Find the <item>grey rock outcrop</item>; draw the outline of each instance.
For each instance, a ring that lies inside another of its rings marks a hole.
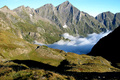
[[[114,14],[109,11],[108,12],[104,12],[95,17],[95,19],[96,19],[100,22],[105,25],[108,30],[113,30],[120,25],[120,13],[118,13]]]
[[[48,19],[57,25],[63,30],[64,30],[69,33],[79,34],[85,36],[87,34],[95,32],[100,32],[104,29],[101,28],[104,28],[105,30],[105,26],[97,21],[98,20],[93,19],[95,18],[93,17],[88,14],[84,12],[79,10],[75,7],[68,1],[65,2],[55,7],[51,4],[47,4],[35,10],[38,15],[44,18]],[[63,26],[65,25],[68,26],[64,28]]]

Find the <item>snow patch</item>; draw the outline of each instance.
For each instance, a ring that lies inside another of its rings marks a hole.
[[[30,17],[34,16],[31,14],[30,14],[29,13]]]
[[[66,24],[62,27],[64,28],[67,28],[68,26]]]

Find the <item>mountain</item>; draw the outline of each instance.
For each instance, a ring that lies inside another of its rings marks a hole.
[[[19,29],[23,38],[28,41],[31,42],[35,41],[35,40],[39,42],[48,44],[53,43],[61,39],[63,33],[68,33],[72,35],[78,35],[78,34],[82,36],[86,36],[86,35],[94,32],[98,33],[106,30],[105,26],[100,23],[91,16],[88,14],[78,10],[78,9],[73,6],[70,2],[67,1],[63,3],[56,7],[55,7],[51,4],[47,4],[37,9],[33,9],[29,7],[21,6],[13,10],[21,20],[23,20],[24,21],[19,21],[15,20],[13,20],[18,22],[13,22]],[[13,21],[12,19],[11,21]]]
[[[47,4],[37,9],[30,8],[29,6],[25,7],[26,6],[21,6],[13,10],[11,10],[6,6],[0,9],[1,19],[3,19],[9,26],[10,24],[10,28],[15,31],[14,33],[20,37],[31,43],[32,43],[35,41],[37,41],[41,43],[50,44],[60,40],[62,37],[61,35],[64,33],[69,33],[69,34],[74,36],[79,35],[84,37],[91,33],[96,32],[94,33],[99,33],[103,31],[110,30],[114,30],[119,24],[119,13],[118,13],[115,15],[109,12],[101,16],[96,17],[96,19],[88,14],[84,12],[79,10],[75,7],[68,1],[67,1],[55,7],[51,4]],[[108,15],[108,18],[105,17],[105,15]],[[102,16],[102,19],[98,19],[101,18]]]
[[[87,35],[87,34],[95,32],[99,33],[101,31],[105,29],[105,26],[100,23],[91,16],[88,14],[79,10],[75,7],[68,1],[65,2],[55,7],[51,4],[47,4],[35,10],[37,14],[44,18],[47,18],[48,19],[60,27],[60,29],[64,30],[64,32],[67,32],[73,34],[79,34],[83,36]],[[64,27],[65,26],[67,27]]]
[[[19,33],[20,37],[21,37],[26,40],[32,43],[33,41],[37,41],[41,43],[43,43],[50,44],[60,40],[62,37],[61,35],[64,33],[68,33],[75,36],[77,35],[84,36],[88,36],[86,35],[94,32],[99,33],[103,31],[105,31],[110,28],[108,27],[107,27],[102,23],[101,23],[93,17],[88,14],[84,12],[79,10],[75,7],[68,1],[67,1],[55,7],[51,4],[47,4],[37,9],[30,8],[29,6],[25,7],[26,6],[21,6],[13,10],[5,10],[1,9],[1,13],[5,15],[5,16],[9,18],[8,22],[12,22],[10,24],[15,27],[15,28],[11,28],[13,29],[17,32],[20,32]],[[116,18],[114,18],[114,21],[116,20],[116,22],[113,22],[111,23],[117,24],[119,23],[118,19],[119,19],[117,14]],[[111,30],[115,29],[117,27],[112,27]],[[15,30],[16,27],[18,30],[18,31]],[[7,7],[6,9],[8,9]],[[6,13],[7,11],[7,15]],[[18,33],[17,34],[18,36]]]
[[[12,79],[10,80],[19,79],[42,79],[67,79],[74,79],[78,80],[82,77],[83,79],[87,77],[90,79],[92,79],[96,78],[99,74],[95,75],[94,72],[115,72],[120,71],[120,70],[112,66],[111,66],[110,62],[105,59],[101,57],[97,57],[85,55],[80,55],[73,53],[67,53],[61,50],[53,49],[49,48],[45,46],[39,46],[28,42],[16,35],[16,34],[12,28],[8,26],[8,24],[1,19],[0,22],[0,45],[0,79]],[[93,71],[93,75],[92,76],[88,76],[92,73]],[[81,73],[80,72],[84,72],[86,73]],[[89,73],[87,73],[85,72],[87,72],[91,72]],[[83,76],[80,76],[78,75],[82,75]],[[76,76],[77,73],[78,76],[77,76]],[[5,29],[2,29],[3,28]]]
[[[111,33],[107,36],[101,39],[100,38],[100,42],[99,40],[98,43],[94,46],[89,54],[89,55],[96,56],[101,56],[109,61],[111,61],[113,65],[118,66],[119,66],[120,61],[119,56],[119,51],[120,39],[118,34],[120,34],[120,26],[117,28]]]
[[[62,32],[59,28],[58,30],[59,26],[57,29],[57,26],[50,21],[46,19],[42,18],[42,17],[37,15],[34,9],[31,9],[31,8],[27,6],[28,7],[22,6],[21,6],[17,8],[13,10],[13,11],[17,13],[19,17],[23,19],[23,22],[18,22],[14,24],[15,26],[16,24],[17,28],[18,26],[25,40],[30,41],[28,42],[33,42],[35,40],[42,43],[47,43],[45,44],[49,43],[53,43],[59,40],[60,40],[60,36],[58,35],[62,34]]]
[[[104,12],[95,17],[95,19],[96,19],[101,23],[105,25],[108,30],[113,30],[120,25],[120,16],[119,18],[120,13],[118,13],[114,14],[109,11],[108,12]]]
[[[36,80],[49,79],[57,80],[58,79],[63,80],[67,79],[70,80],[89,79],[91,80],[96,79],[102,76],[102,77],[106,78],[110,73],[107,73],[103,74],[99,73],[95,74],[94,72],[116,72],[120,71],[120,69],[113,67],[110,62],[102,57],[98,56],[96,57],[83,54],[84,55],[79,55],[74,53],[70,53],[70,52],[67,53],[61,50],[49,48],[46,46],[41,46],[34,44],[32,44],[34,40],[44,43],[48,44],[53,43],[61,39],[62,39],[62,34],[66,32],[68,32],[73,35],[75,35],[79,34],[83,36],[87,35],[89,33],[96,32],[100,32],[106,30],[106,27],[102,24],[100,23],[87,13],[79,11],[78,9],[73,6],[70,2],[67,1],[63,3],[56,7],[55,7],[51,4],[47,4],[37,9],[33,9],[29,7],[21,6],[13,10],[11,10],[6,6],[0,8],[0,79],[20,80],[25,79],[27,80],[32,79]],[[113,75],[115,74],[111,74],[112,75],[111,77],[119,78],[120,77]],[[118,18],[119,14],[115,14]]]

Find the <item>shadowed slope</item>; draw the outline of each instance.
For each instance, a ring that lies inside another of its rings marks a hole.
[[[119,48],[120,44],[120,40],[119,36],[120,32],[120,26],[117,28],[111,33],[107,36],[101,39],[93,48],[89,54],[89,55],[96,56],[101,56],[105,58],[110,61],[115,65],[114,63],[120,63],[120,57],[119,59],[120,51],[120,46]]]
[[[70,67],[66,67],[67,64],[68,66],[69,62],[67,60],[63,60],[58,67],[55,67],[48,64],[46,64],[39,62],[31,60],[11,60],[14,62],[20,64],[24,64],[30,68],[35,68],[47,70],[53,71],[57,72],[55,71],[59,72],[63,72],[67,70],[68,69],[70,69]]]
[[[57,72],[57,73],[68,76],[72,76],[77,80],[86,80],[90,79],[88,80],[99,79],[105,79],[109,80],[114,79],[119,79],[120,78],[119,75],[120,73],[118,72],[116,72],[112,73],[114,72],[101,73],[91,72],[93,73],[89,72],[76,72],[68,71],[66,70],[71,68],[69,67],[65,66],[70,64],[69,63],[67,60],[63,60],[59,66],[57,67],[52,66],[50,65],[35,61],[31,60],[13,60],[13,62],[20,64],[24,64],[30,68],[44,69],[46,72],[46,70],[49,71]],[[52,72],[51,75],[53,75]],[[69,80],[69,78],[65,78],[68,79]]]

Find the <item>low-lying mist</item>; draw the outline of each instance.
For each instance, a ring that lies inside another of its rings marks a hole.
[[[71,35],[68,34],[70,33],[64,33],[63,36],[65,39],[69,39],[67,41],[65,40],[61,40],[52,44],[46,45],[47,46],[51,48],[63,50],[66,52],[71,52],[79,54],[85,54],[89,53],[94,45],[103,37],[109,34],[111,31],[108,31],[104,33],[105,32],[103,32],[99,34],[96,33],[88,34],[88,36],[83,38],[79,37],[80,36],[75,37]],[[46,44],[35,43],[35,44],[44,45]]]

